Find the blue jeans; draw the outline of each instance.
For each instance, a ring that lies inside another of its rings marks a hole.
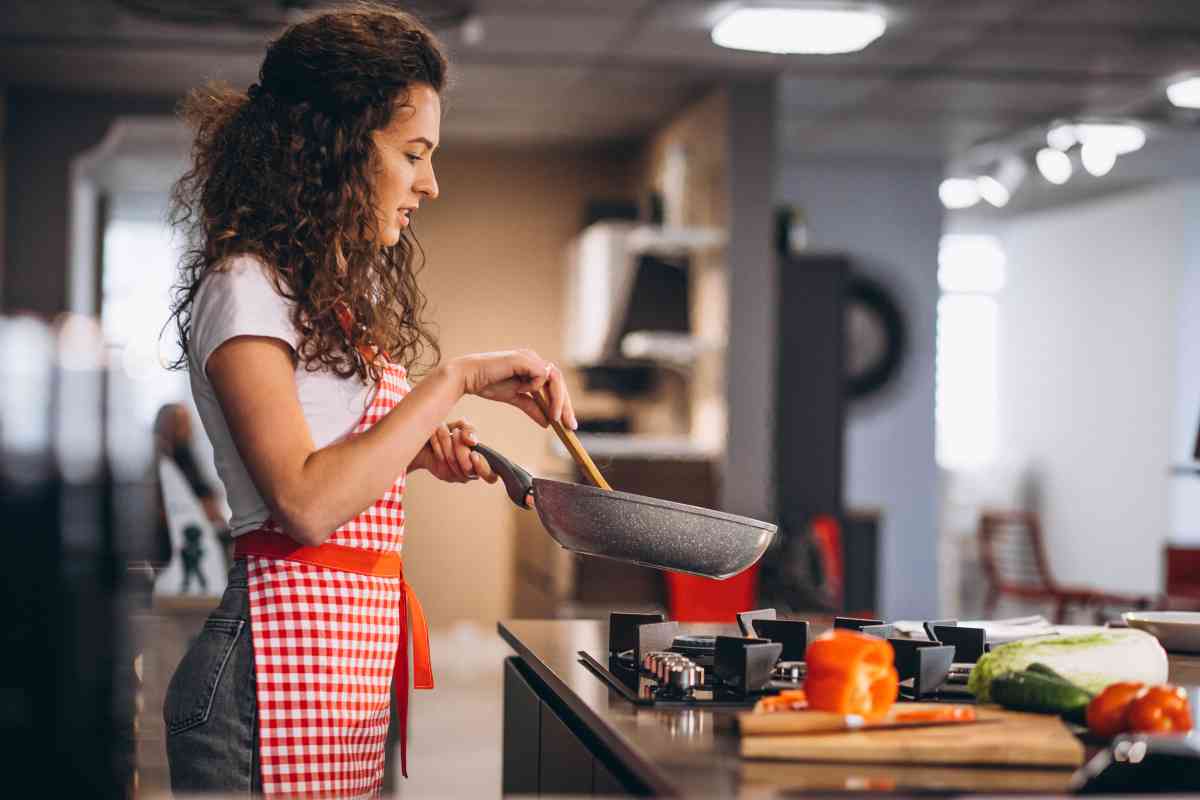
[[[163,712],[167,736],[167,753],[172,791],[179,793],[211,793],[258,795],[262,793],[259,750],[255,671],[245,562],[238,560],[232,566],[227,587],[218,608],[213,611],[178,666],[167,689]]]

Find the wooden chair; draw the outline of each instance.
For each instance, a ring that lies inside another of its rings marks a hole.
[[[1054,623],[1060,624],[1066,621],[1068,611],[1072,608],[1095,609],[1098,618],[1102,616],[1104,607],[1148,608],[1156,604],[1153,597],[1124,595],[1086,587],[1061,585],[1055,580],[1046,556],[1041,526],[1037,514],[1025,511],[988,511],[981,515],[978,535],[982,565],[988,584],[984,610],[985,617],[993,618],[999,599],[1004,596],[1035,602],[1048,602],[1054,605]]]

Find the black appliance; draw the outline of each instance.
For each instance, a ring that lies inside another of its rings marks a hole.
[[[741,637],[691,633],[659,614],[610,613],[608,652],[598,655],[579,650],[580,661],[632,703],[663,708],[750,708],[762,697],[801,687],[805,673],[803,657],[809,638],[810,624],[805,620],[780,619],[776,609],[760,609],[737,614]],[[929,639],[895,637],[893,626],[882,620],[836,617],[833,625],[886,639],[894,648],[901,683],[900,698],[906,700],[969,702],[974,698],[964,689],[969,667],[986,650],[984,630],[958,626],[954,620],[937,620],[924,623]]]

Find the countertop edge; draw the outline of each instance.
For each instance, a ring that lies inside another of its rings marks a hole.
[[[497,630],[500,636],[537,675],[540,679],[546,683],[573,713],[581,719],[591,733],[613,752],[623,765],[650,788],[655,796],[680,796],[679,792],[655,767],[652,763],[644,759],[618,736],[550,669],[511,631],[504,624],[503,620],[497,622]]]

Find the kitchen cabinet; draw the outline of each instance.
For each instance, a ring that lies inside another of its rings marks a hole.
[[[667,327],[673,332],[688,334],[687,272],[667,266],[666,262],[686,264],[689,257],[722,247],[726,235],[718,229],[680,226],[665,227],[618,221],[592,223],[573,240],[568,247],[567,283],[564,338],[567,362],[578,367],[620,362],[623,358],[622,339],[627,332],[659,329],[666,319],[675,321]],[[644,341],[651,350],[639,356],[652,359],[660,355],[653,336]],[[657,267],[661,274],[657,280],[647,274]]]
[[[624,785],[605,765],[600,759],[593,759],[593,779],[592,792],[594,796],[609,797],[619,797],[630,796]]]
[[[537,794],[539,789],[541,710],[541,703],[536,692],[517,667],[514,659],[508,659],[504,666],[504,690],[502,788],[503,794]]]
[[[592,791],[592,768],[593,756],[580,738],[576,736],[549,705],[543,702],[540,707],[541,721],[539,768],[539,790],[541,794],[558,795],[566,794],[579,795],[590,795]]]
[[[632,790],[618,775],[619,767],[612,762],[612,757],[599,743],[582,731],[582,727],[562,706],[557,698],[548,703],[549,691],[520,659],[514,657],[505,660],[504,671],[502,790],[504,795],[535,795],[628,796]]]

